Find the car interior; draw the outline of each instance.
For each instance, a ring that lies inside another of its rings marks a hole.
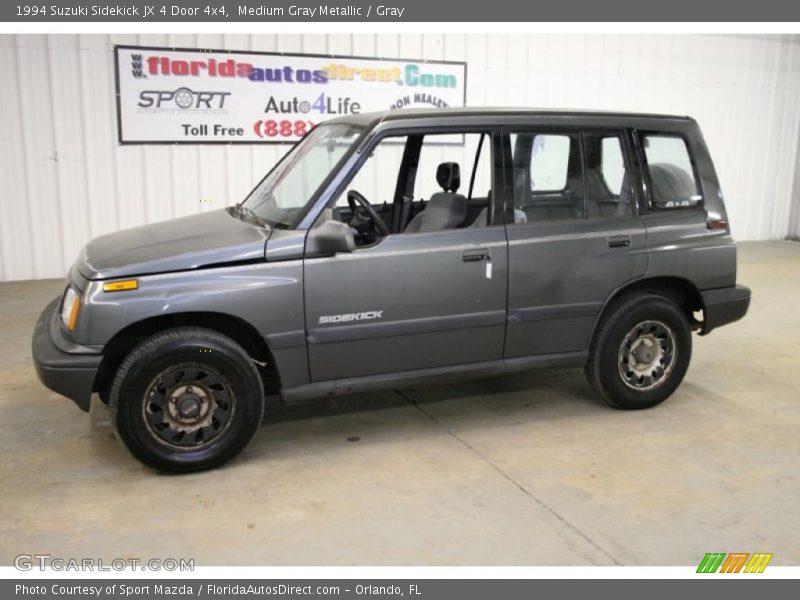
[[[569,138],[569,150],[566,159],[566,176],[559,189],[549,189],[533,176],[538,161],[548,160],[548,142],[558,137],[563,138],[567,136],[551,136],[532,133],[520,133],[515,136],[512,149],[513,177],[515,208],[525,214],[526,222],[533,222],[577,218],[583,216],[583,202],[580,147],[574,138]]]
[[[382,182],[381,188],[388,197],[394,189],[393,197],[366,198],[356,186],[358,182],[357,176],[348,186],[343,196],[324,212],[319,223],[332,218],[347,223],[354,230],[357,246],[371,245],[389,233],[422,233],[442,230],[488,226],[491,218],[491,190],[476,196],[476,175],[481,167],[489,174],[484,183],[491,179],[489,134],[466,134],[476,136],[477,146],[473,155],[472,144],[430,144],[431,135],[411,135],[403,138],[401,159],[398,170],[374,167]],[[631,183],[623,160],[622,141],[614,134],[547,134],[524,132],[513,135],[511,141],[515,223],[541,222],[572,219],[625,217],[633,215],[633,196]],[[420,151],[435,145],[439,156],[449,159],[438,164],[435,174],[437,192],[425,193],[432,188],[427,180],[431,165],[420,166]],[[659,187],[678,187],[680,173],[668,173],[659,177]],[[465,186],[461,175],[463,162],[468,162],[469,179]],[[387,182],[388,173],[396,174]],[[559,143],[556,153],[551,149]]]
[[[491,191],[479,196],[475,194],[477,172],[482,169],[491,176],[489,134],[470,134],[478,142],[474,154],[466,143],[439,143],[430,141],[437,135],[412,135],[404,138],[403,158],[393,182],[394,198],[366,198],[353,185],[357,178],[346,189],[346,202],[338,201],[324,212],[318,224],[331,218],[348,224],[355,232],[357,246],[371,245],[381,239],[379,220],[389,233],[421,233],[451,229],[485,226],[489,224]],[[424,143],[426,148],[435,147],[438,155],[450,159],[439,163],[435,170],[435,192],[427,193],[431,188],[430,182],[422,179],[432,169],[420,167],[420,156]],[[461,174],[464,158],[469,164],[469,184],[464,185]],[[361,168],[368,168],[367,162]],[[381,171],[381,177],[387,176]]]
[[[516,213],[521,213],[514,222],[536,222],[582,218],[622,217],[633,215],[633,196],[628,174],[623,163],[620,147],[617,145],[618,163],[613,165],[613,173],[608,172],[609,166],[603,162],[604,139],[617,140],[616,136],[585,135],[583,139],[584,156],[582,161],[580,139],[577,134],[552,136],[529,133],[517,134],[513,146],[513,176]],[[551,169],[563,170],[565,175],[560,189],[541,189],[541,184],[534,180],[534,172],[542,172],[536,166],[537,161],[549,160]],[[555,164],[552,157],[547,156],[547,139],[556,137],[569,139],[568,152],[563,158],[564,165]],[[620,180],[614,190],[608,179],[612,173]]]
[[[466,196],[458,193],[460,185],[460,168],[458,162],[445,162],[438,166],[436,174],[437,183],[442,187],[442,191],[432,195],[423,210],[419,211],[404,228],[405,233],[436,231],[460,227],[465,223],[468,212],[468,204]]]

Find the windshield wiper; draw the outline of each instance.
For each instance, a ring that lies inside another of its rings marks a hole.
[[[291,228],[291,224],[281,221],[272,222],[274,221],[268,221],[269,226],[276,229],[287,229]]]
[[[248,207],[244,206],[244,202],[240,202],[233,206],[233,210],[240,219],[244,220],[248,219],[253,221],[262,226],[267,224],[266,220],[256,214],[253,210]]]

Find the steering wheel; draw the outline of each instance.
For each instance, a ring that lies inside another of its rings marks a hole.
[[[388,236],[390,232],[384,221],[376,212],[370,203],[362,194],[355,190],[349,190],[347,194],[347,200],[351,213],[349,225],[355,229],[364,237],[369,237],[370,230],[377,230],[381,237]],[[365,217],[358,213],[357,204],[361,206],[367,214]]]

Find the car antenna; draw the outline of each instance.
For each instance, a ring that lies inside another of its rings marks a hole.
[[[379,127],[391,111],[391,109],[387,109],[381,117],[377,124],[375,125],[373,129]]]

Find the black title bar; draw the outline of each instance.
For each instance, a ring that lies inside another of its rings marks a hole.
[[[713,595],[732,600],[743,600],[755,597],[796,598],[797,586],[795,579],[759,579],[744,575],[725,578],[718,575],[708,575],[693,579],[651,580],[642,579],[624,580],[605,579],[597,580],[508,580],[464,579],[422,580],[404,579],[386,580],[372,579],[244,580],[158,579],[33,579],[0,581],[0,592],[3,598],[21,600],[180,600],[267,600],[279,598],[283,600],[304,600],[312,596],[317,600],[390,600],[395,598],[407,600],[483,600],[487,598],[518,599],[562,597],[574,598],[593,597],[611,597],[621,600],[646,598],[650,600],[703,599]]]
[[[37,23],[64,22],[248,22],[258,23],[277,22],[532,22],[800,22],[800,3],[783,0],[670,0],[666,1],[640,0],[484,0],[388,0],[386,4],[357,1],[343,2],[207,0],[119,0],[113,1],[49,0],[34,1],[6,0],[0,4],[0,21]]]

